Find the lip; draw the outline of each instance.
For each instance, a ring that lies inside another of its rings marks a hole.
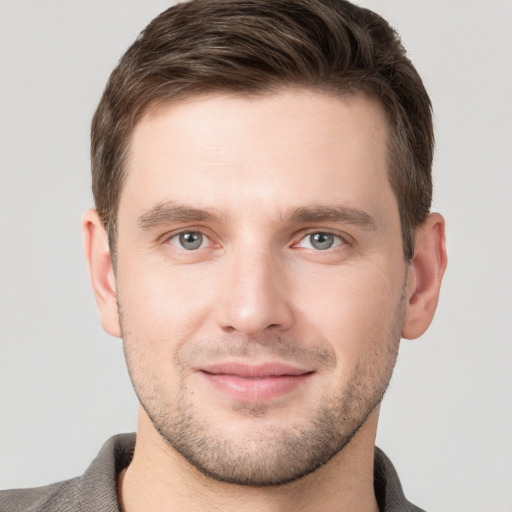
[[[305,369],[282,363],[269,363],[258,365],[251,365],[235,363],[225,363],[208,366],[200,369],[200,371],[211,385],[219,391],[238,401],[255,402],[263,402],[290,393],[298,388],[313,374],[312,370]]]

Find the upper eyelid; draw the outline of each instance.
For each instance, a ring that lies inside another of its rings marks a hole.
[[[294,236],[294,242],[292,242],[292,245],[296,243],[313,234],[318,233],[330,234],[338,237],[346,243],[348,244],[353,242],[353,238],[347,233],[332,229],[324,229],[312,228],[310,229],[302,230]]]
[[[200,231],[196,230],[184,230],[177,232],[164,239],[164,243],[167,243],[174,246],[179,250],[183,250],[189,252],[196,252],[201,249],[205,249],[209,245],[212,243],[212,238]],[[201,245],[205,242],[205,247],[200,247],[193,249],[187,249],[184,247],[180,247],[179,236],[185,233],[198,233],[202,236]],[[176,238],[178,240],[176,245],[170,241]]]
[[[213,238],[200,229],[183,229],[170,232],[159,237],[156,244],[165,247],[171,248],[176,254],[187,255],[191,257],[195,254],[201,254],[206,250],[220,248],[220,244],[216,243]],[[176,238],[185,233],[200,233],[204,238],[201,243],[201,246],[204,242],[204,247],[200,247],[192,249],[188,249],[180,245],[179,240],[171,242],[171,240]]]
[[[346,233],[338,230],[326,228],[325,229],[317,228],[304,228],[295,233],[290,237],[291,239],[289,245],[293,246],[308,236],[317,233],[331,234],[341,239],[344,243],[349,244],[353,243],[353,237]],[[156,240],[162,243],[168,242],[172,238],[181,234],[195,232],[200,233],[210,241],[214,241],[215,237],[205,227],[193,226],[188,227],[181,227],[167,232],[159,236]]]
[[[169,240],[183,234],[190,233],[198,233],[202,235],[204,237],[210,240],[211,240],[211,237],[207,234],[202,231],[198,230],[180,230],[182,231],[172,232],[174,233],[169,233],[167,237],[163,236]]]
[[[349,245],[346,239],[334,233],[314,231],[302,237],[296,242],[291,246],[292,248],[318,251],[326,253],[330,251],[337,250],[341,249]],[[316,233],[321,233],[331,235],[336,239],[338,239],[333,242],[333,246],[321,250],[314,247],[312,241],[307,240]],[[312,247],[305,246],[302,244],[308,244],[312,246]]]
[[[186,233],[200,233],[204,236],[211,240],[212,240],[212,235],[208,234],[204,227],[200,228],[201,227],[180,227],[182,228],[177,228],[166,232],[158,236],[157,239],[158,241],[163,242],[169,241],[172,238],[181,234]]]

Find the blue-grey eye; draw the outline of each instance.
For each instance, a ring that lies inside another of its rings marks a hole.
[[[320,232],[318,233],[314,233],[309,236],[310,243],[312,247],[318,250],[325,250],[331,248],[334,244],[335,240],[335,236],[331,233],[324,233]]]
[[[179,248],[192,251],[199,249],[205,246],[208,240],[208,238],[200,232],[196,231],[190,231],[188,232],[183,232],[173,236],[169,239],[169,243]]]
[[[297,246],[302,248],[313,249],[319,251],[327,250],[341,245],[345,243],[341,236],[328,232],[314,232],[305,236],[300,242]]]

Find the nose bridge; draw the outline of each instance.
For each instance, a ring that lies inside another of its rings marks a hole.
[[[291,309],[283,287],[285,276],[277,257],[269,248],[256,247],[251,243],[233,250],[226,262],[225,272],[223,281],[225,288],[219,310],[219,321],[221,328],[229,330],[235,330],[248,335],[254,336],[271,327],[277,329],[284,330],[290,326],[292,319]]]

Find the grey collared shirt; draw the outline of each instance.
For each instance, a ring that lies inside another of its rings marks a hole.
[[[117,493],[117,476],[131,461],[135,444],[135,434],[120,434],[111,438],[105,443],[97,456],[83,475],[73,479],[36,488],[0,491],[0,512],[119,512]],[[391,462],[381,450],[375,449],[374,486],[380,512],[425,512],[408,502],[404,495],[398,476]]]

